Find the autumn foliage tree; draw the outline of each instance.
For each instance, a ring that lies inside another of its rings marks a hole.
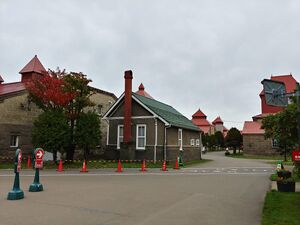
[[[69,130],[66,147],[68,146],[66,150],[68,160],[72,160],[74,156],[74,152],[76,147],[76,138],[81,138],[78,136],[75,137],[76,120],[77,121],[82,113],[84,113],[84,108],[94,105],[90,100],[90,96],[94,93],[88,85],[91,81],[82,73],[77,73],[73,72],[67,73],[58,69],[57,71],[50,70],[42,77],[34,80],[26,85],[29,92],[29,99],[42,109],[44,112],[51,111],[59,112],[64,114],[68,120]]]

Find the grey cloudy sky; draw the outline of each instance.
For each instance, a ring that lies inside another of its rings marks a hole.
[[[260,81],[273,75],[292,73],[299,81],[300,67],[300,1],[265,0],[223,0],[190,1],[162,0],[78,1],[57,0],[45,1],[28,1],[0,0],[0,73],[6,82],[20,81],[20,77],[18,73],[27,62],[36,54],[46,68],[54,69],[58,66],[69,71],[82,71],[93,80],[92,86],[121,95],[124,87],[123,76],[124,70],[131,69],[134,74],[133,86],[134,91],[142,81],[146,89],[153,97],[172,106],[189,118],[199,107],[207,115],[210,122],[219,115],[225,122],[225,126],[242,128],[244,120],[251,120],[252,116],[260,113],[260,100],[258,95],[262,88]]]

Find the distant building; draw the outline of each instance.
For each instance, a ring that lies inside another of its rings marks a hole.
[[[125,80],[125,91],[103,117],[108,121],[107,144],[107,148],[105,152],[107,159],[119,159],[140,160],[144,159],[149,160],[175,160],[181,151],[185,160],[201,159],[201,130],[188,119],[171,106],[161,102],[153,98],[144,90],[144,86],[141,84],[137,92],[132,92],[132,81],[133,77],[131,71],[126,71],[124,76]]]
[[[265,155],[269,155],[278,154],[277,150],[278,148],[277,141],[274,139],[264,139],[264,131],[261,127],[262,123],[262,119],[267,116],[284,110],[284,107],[271,106],[266,104],[265,96],[263,91],[259,94],[261,101],[261,113],[252,117],[252,121],[245,121],[244,124],[243,131],[242,129],[243,141],[244,153],[249,154]],[[284,82],[287,93],[295,92],[297,82],[291,73],[290,75],[271,76],[271,80]]]
[[[41,63],[36,55],[19,73],[21,74],[21,81],[10,83],[4,83],[4,75],[0,76],[0,156],[14,156],[16,148],[20,147],[23,151],[26,154],[33,150],[33,146],[31,142],[31,133],[34,121],[42,111],[34,104],[28,101],[28,91],[26,90],[25,83],[35,78],[44,76],[47,72],[43,65]],[[91,96],[91,100],[97,105],[93,108],[98,112],[99,116],[103,115],[115,101],[117,97],[113,94],[96,88],[92,88],[96,93]],[[102,134],[105,138],[107,128],[105,123],[102,123]],[[103,137],[105,143],[105,139]]]
[[[219,115],[211,124],[207,119],[207,117],[199,108],[192,116],[192,122],[202,130],[204,134],[212,135],[213,134],[218,131],[222,132],[225,138],[226,134],[227,136],[228,129],[222,124],[224,124],[222,120]]]

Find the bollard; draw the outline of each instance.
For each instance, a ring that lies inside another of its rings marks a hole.
[[[17,149],[16,152],[14,167],[15,176],[13,188],[8,194],[7,200],[17,200],[22,199],[24,198],[24,194],[23,190],[20,189],[20,184],[19,173],[21,170],[22,154],[21,149]]]
[[[43,186],[40,182],[39,177],[39,171],[43,166],[43,162],[44,150],[41,148],[36,148],[34,152],[34,159],[35,175],[33,183],[29,186],[29,192],[38,192],[43,191]]]

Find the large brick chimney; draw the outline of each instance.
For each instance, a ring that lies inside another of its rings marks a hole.
[[[125,92],[124,111],[124,143],[130,143],[132,139],[131,129],[131,125],[132,107],[132,81],[133,77],[132,72],[130,69],[129,71],[125,71],[124,77],[125,79]]]

